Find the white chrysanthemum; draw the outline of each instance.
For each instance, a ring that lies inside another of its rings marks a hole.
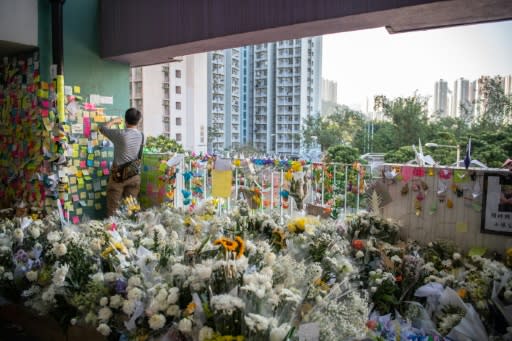
[[[104,274],[104,280],[107,282],[113,282],[117,280],[120,276],[118,273],[112,272],[108,272]]]
[[[360,250],[356,252],[355,257],[358,258],[363,258],[364,256],[364,252]]]
[[[128,287],[140,287],[142,284],[142,282],[139,276],[133,276],[129,278],[128,283]]]
[[[199,341],[203,341],[213,339],[214,335],[214,331],[212,328],[208,327],[204,327],[200,329],[198,337]],[[282,339],[278,341],[281,341],[285,338]]]
[[[3,275],[4,279],[11,281],[13,280],[13,276],[12,272],[5,272]]]
[[[185,278],[189,276],[191,269],[187,266],[180,263],[177,263],[172,266],[171,273],[172,276],[175,277]]]
[[[108,336],[111,332],[111,328],[106,324],[104,323],[102,323],[98,326],[97,331],[104,336]]]
[[[107,321],[111,318],[113,314],[110,308],[106,307],[104,307],[100,309],[98,313],[98,319],[101,321]]]
[[[65,244],[61,243],[55,243],[53,246],[52,252],[58,257],[60,257],[64,256],[67,252],[67,248]]]
[[[262,272],[258,273],[259,272],[244,275],[243,280],[244,284],[241,288],[241,290],[252,292],[259,298],[263,298],[266,292],[272,288],[272,274],[270,271],[270,275]]]
[[[76,318],[72,318],[70,321],[71,326],[72,325],[76,325],[77,321],[77,319]]]
[[[129,300],[125,300],[123,303],[122,308],[123,312],[128,315],[131,315],[134,311],[135,310],[136,302],[134,301]]]
[[[151,329],[156,330],[163,328],[166,322],[166,319],[164,315],[160,314],[154,314],[149,320],[149,325]]]
[[[142,299],[143,295],[143,291],[140,289],[136,287],[129,289],[127,294],[127,298],[130,300],[138,301]]]
[[[123,300],[121,296],[119,295],[115,295],[110,297],[110,307],[114,309],[120,308],[123,304]]]
[[[166,313],[168,316],[175,317],[179,317],[180,315],[180,309],[178,305],[170,305],[167,310]]]
[[[181,320],[180,319],[178,326],[178,328],[181,332],[186,333],[190,333],[192,330],[192,322],[190,319],[186,318],[185,318]]]
[[[402,259],[397,255],[395,255],[391,257],[391,261],[392,261],[396,263],[402,263]]]
[[[51,243],[57,242],[60,241],[61,237],[61,235],[59,231],[53,231],[47,234],[47,240]]]
[[[179,288],[175,287],[171,288],[170,288],[168,292],[167,303],[170,304],[174,304],[178,301],[179,297]]]
[[[267,330],[269,326],[269,319],[263,316],[256,314],[252,313],[248,313],[244,318],[246,324],[249,329],[254,332],[262,332]]]
[[[452,257],[454,261],[455,260],[460,260],[462,256],[461,255],[460,253],[453,253]]]
[[[95,274],[91,276],[92,281],[95,282],[102,282],[104,281],[104,277],[102,272],[99,272],[95,273]]]
[[[100,238],[95,238],[90,240],[89,245],[92,251],[98,252],[102,250],[103,242]]]
[[[102,297],[100,300],[100,306],[107,306],[108,304],[108,298],[106,297]]]
[[[29,232],[32,238],[36,239],[39,238],[40,234],[40,229],[36,226],[35,225],[31,225],[29,229]]]
[[[270,341],[280,341],[284,340],[288,333],[290,329],[290,326],[287,324],[282,324],[281,326],[274,328],[273,327],[270,333]]]
[[[6,246],[1,246],[0,249],[0,253],[4,254],[7,253],[11,253],[12,251],[10,247]]]
[[[235,310],[240,309],[244,309],[245,305],[244,301],[237,297],[226,294],[214,296],[211,299],[211,303],[212,309],[216,312],[220,312],[224,313],[228,315],[232,315]]]
[[[16,228],[13,233],[14,238],[17,240],[21,242],[23,240],[24,236],[23,230],[20,228]]]
[[[49,303],[54,303],[55,301],[55,290],[53,285],[51,285],[43,292],[42,296],[41,296],[43,301]]]
[[[373,293],[375,293],[377,291],[377,287],[373,286],[370,288],[370,292]]]
[[[31,282],[33,282],[37,280],[38,276],[38,272],[36,271],[28,271],[25,276],[26,276],[27,280]]]
[[[276,255],[272,252],[266,252],[264,256],[264,263],[269,266],[271,266],[274,262],[276,258]]]
[[[65,264],[60,266],[54,271],[52,282],[58,287],[63,286],[66,278],[66,276],[69,270],[69,265]]]

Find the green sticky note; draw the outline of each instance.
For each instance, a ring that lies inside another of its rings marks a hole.
[[[481,247],[474,247],[469,250],[468,255],[469,257],[476,256],[484,256],[487,251],[487,248]]]

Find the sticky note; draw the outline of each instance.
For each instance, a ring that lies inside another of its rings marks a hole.
[[[87,166],[89,167],[93,167],[94,161],[89,159],[88,161],[87,159]]]
[[[75,202],[79,201],[79,197],[78,194],[73,194],[72,197],[73,202]]]
[[[99,177],[103,176],[103,170],[101,169],[97,171],[97,176]]]
[[[79,224],[80,220],[78,216],[73,216],[72,219],[73,224]]]
[[[44,117],[48,117],[48,109],[41,109],[41,116]]]
[[[96,211],[97,210],[101,210],[102,206],[101,203],[96,203],[95,206]]]
[[[93,190],[95,191],[99,191],[101,190],[101,186],[100,181],[94,181],[93,184]]]
[[[104,168],[103,170],[103,174],[105,175],[109,175],[110,173],[109,169],[108,168]]]
[[[80,94],[80,86],[75,86],[77,85],[73,86],[73,93],[76,94]]]
[[[86,199],[87,197],[87,193],[85,192],[80,192],[80,199]]]
[[[85,160],[80,160],[80,168],[85,168],[87,167],[86,162]]]
[[[77,208],[76,211],[77,216],[78,215],[82,215],[83,211],[83,209],[81,208]]]
[[[101,186],[107,186],[107,180],[106,179],[102,179],[101,182]]]
[[[76,193],[78,191],[78,187],[76,186],[70,186],[70,192],[72,193]]]
[[[85,185],[86,190],[88,191],[92,191],[93,187],[92,188],[92,184],[88,183]]]
[[[94,193],[94,198],[96,199],[100,199],[101,197],[101,193],[97,192],[98,193]]]
[[[212,197],[220,197],[227,198],[231,195],[232,179],[232,174],[231,170],[225,171],[214,170],[212,172]]]
[[[107,162],[108,161],[104,160],[100,162],[100,167],[105,168],[107,167]]]

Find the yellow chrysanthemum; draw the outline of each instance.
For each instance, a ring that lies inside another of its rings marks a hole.
[[[189,303],[183,313],[184,316],[188,316],[193,314],[194,313],[196,308],[196,304],[194,302],[190,302],[192,303]]]
[[[293,171],[297,172],[302,170],[302,164],[298,161],[292,161],[291,168]]]

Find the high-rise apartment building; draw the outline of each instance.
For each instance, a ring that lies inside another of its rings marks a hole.
[[[321,115],[330,115],[337,104],[338,103],[337,98],[337,82],[322,78],[321,93]]]
[[[230,49],[215,51],[208,53],[208,114],[208,125],[210,128],[210,137],[208,150],[216,152],[240,147],[241,143],[240,91],[241,81],[241,48]]]
[[[504,76],[503,78],[504,94],[508,96],[511,96],[512,94],[512,75],[507,75],[509,76]]]
[[[456,117],[460,117],[466,115],[471,115],[473,110],[473,103],[475,95],[474,93],[475,89],[471,82],[461,77],[454,82],[452,101],[451,115],[449,116]]]
[[[448,83],[442,79],[441,79],[435,83],[434,98],[433,115],[437,117],[444,117],[449,115],[449,98],[448,93],[449,95]]]
[[[254,104],[253,108],[254,120],[254,135],[253,144],[255,148],[268,153],[287,154],[298,154],[302,153],[301,131],[304,118],[308,115],[313,115],[320,112],[320,90],[322,41],[321,37],[299,39],[282,41],[274,43],[259,44],[254,47]]]
[[[142,110],[144,114],[144,130],[147,135],[165,134],[183,144],[186,150],[201,151],[220,152],[248,145],[263,152],[298,155],[302,152],[301,131],[304,118],[320,112],[322,37],[315,37],[277,42],[211,52],[183,57],[177,62],[132,69],[131,85],[132,93],[132,105]],[[336,101],[336,86],[330,93],[330,99]]]
[[[142,130],[146,136],[157,136],[162,134],[175,140],[183,145],[185,149],[200,152],[206,152],[207,142],[207,63],[207,53],[183,57],[171,63],[132,68],[130,77],[131,95],[131,106],[138,108],[143,113]]]

